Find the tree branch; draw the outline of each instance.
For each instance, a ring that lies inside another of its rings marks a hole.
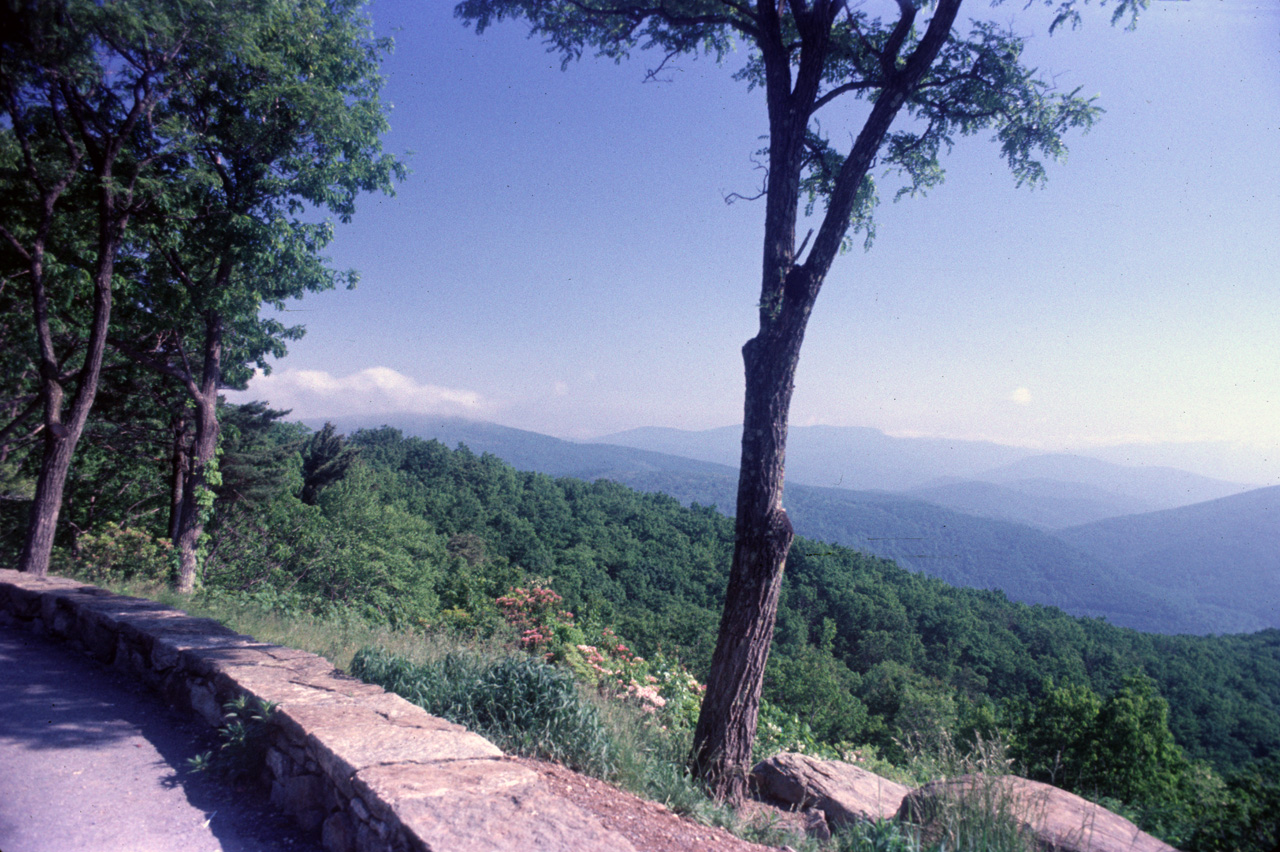
[[[843,84],[831,90],[816,100],[810,112],[811,115],[838,97],[851,91],[866,90],[874,88],[879,84],[871,81],[862,80]]]

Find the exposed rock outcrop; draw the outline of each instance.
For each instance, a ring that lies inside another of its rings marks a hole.
[[[860,820],[890,818],[896,814],[910,788],[845,762],[820,759],[797,753],[782,753],[759,763],[752,771],[752,778],[759,795],[766,801],[799,810],[817,810],[823,814],[830,825],[839,826]]]
[[[1011,819],[1033,838],[1037,848],[1043,852],[1177,852],[1174,848],[1137,828],[1132,822],[1078,796],[1049,785],[1013,776],[997,777],[967,775],[956,778],[932,782],[912,792],[903,800],[897,818],[921,827],[927,836],[938,837],[944,832],[948,813],[983,808]]]

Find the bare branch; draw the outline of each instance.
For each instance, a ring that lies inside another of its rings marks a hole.
[[[680,55],[681,51],[672,49],[668,51],[659,64],[655,67],[645,72],[644,82],[671,82],[670,78],[663,79],[659,79],[658,75],[665,67],[668,63]]]
[[[874,88],[879,84],[875,82],[862,80],[846,83],[831,90],[816,100],[810,112],[811,116],[824,106],[842,95],[852,91],[866,90]]]

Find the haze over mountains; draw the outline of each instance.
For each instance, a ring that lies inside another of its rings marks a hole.
[[[957,585],[1001,590],[1014,600],[1056,606],[1072,614],[1104,617],[1116,624],[1152,632],[1189,633],[1248,632],[1280,625],[1280,487],[1254,489],[1169,468],[1129,467],[1078,456],[1041,454],[997,444],[889,437],[873,429],[801,427],[790,430],[786,506],[796,530],[808,539],[851,546]],[[333,419],[340,432],[389,424],[408,434],[497,455],[517,468],[586,479],[608,478],[640,490],[665,492],[685,503],[712,505],[731,514],[736,486],[738,427],[695,432],[666,429],[631,430],[594,443],[577,443],[484,422],[403,414]]]
[[[1117,516],[1188,505],[1247,491],[1250,486],[1216,480],[1168,467],[1135,467],[1119,465],[1078,455],[1048,454],[986,442],[892,437],[871,428],[815,426],[790,428],[787,452],[787,482],[824,487],[901,492],[963,512],[1055,528]],[[737,467],[740,426],[695,432],[658,428],[637,429],[600,438],[600,443],[616,444]]]

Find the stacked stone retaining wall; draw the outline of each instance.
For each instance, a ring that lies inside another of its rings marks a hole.
[[[433,852],[613,850],[635,852],[627,839],[602,827],[591,815],[546,790],[536,773],[506,758],[495,745],[464,728],[433,716],[398,696],[340,673],[323,657],[239,635],[211,619],[197,618],[149,600],[117,595],[91,585],[57,577],[39,578],[0,568],[0,619],[55,637],[136,678],[163,695],[169,703],[215,727],[222,725],[224,704],[242,696],[275,704],[265,778],[273,802],[296,820],[303,830],[320,831],[324,846],[332,852]]]

